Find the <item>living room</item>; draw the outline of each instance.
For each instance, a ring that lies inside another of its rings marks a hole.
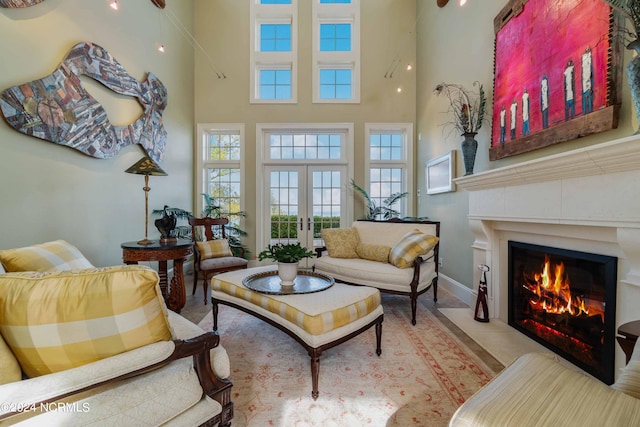
[[[428,161],[454,149],[457,162],[454,178],[464,175],[459,133],[446,128],[448,103],[433,92],[441,81],[471,87],[476,80],[488,91],[490,112],[494,78],[494,19],[508,2],[504,0],[468,0],[463,7],[453,0],[441,8],[434,0],[364,0],[360,2],[359,101],[336,103],[316,102],[313,89],[313,13],[311,1],[297,1],[297,102],[267,103],[252,101],[251,4],[234,0],[169,0],[163,10],[147,0],[121,1],[115,11],[107,0],[47,0],[28,8],[0,8],[0,50],[4,58],[0,67],[1,90],[38,79],[54,71],[74,45],[84,41],[100,45],[139,81],[151,71],[167,89],[168,101],[161,120],[168,135],[161,166],[168,176],[150,176],[149,209],[161,209],[164,204],[197,212],[202,211],[202,163],[198,157],[204,129],[238,130],[243,139],[241,208],[248,213],[241,225],[248,234],[244,242],[254,255],[266,246],[263,184],[267,166],[263,156],[263,136],[274,129],[302,126],[345,130],[350,140],[345,176],[365,185],[368,180],[365,143],[369,129],[401,124],[411,143],[406,216],[426,217],[441,222],[439,285],[473,307],[480,275],[478,264],[492,265],[489,275],[489,314],[506,318],[505,298],[499,298],[499,274],[508,267],[497,262],[506,235],[539,232],[539,240],[562,244],[568,235],[577,240],[579,249],[594,247],[619,258],[616,327],[636,319],[640,293],[640,240],[635,239],[639,224],[638,189],[631,184],[638,176],[637,162],[624,165],[623,184],[614,191],[594,186],[618,182],[618,174],[602,179],[602,166],[588,176],[558,174],[557,182],[569,179],[584,192],[579,207],[613,193],[622,196],[618,201],[607,198],[611,211],[546,219],[524,231],[512,231],[511,225],[531,222],[506,211],[496,224],[490,196],[478,190],[507,187],[506,183],[483,184],[482,172],[492,173],[486,181],[504,173],[508,182],[518,167],[545,170],[538,161],[582,149],[625,140],[637,132],[638,124],[626,78],[620,84],[621,104],[616,128],[493,161],[489,156],[492,128],[489,122],[479,130],[474,176],[460,178],[457,191],[427,195],[424,167]],[[96,266],[122,265],[122,243],[142,238],[145,233],[143,178],[123,172],[143,156],[140,146],[126,146],[112,158],[98,159],[66,147],[16,132],[5,122],[0,127],[0,173],[5,183],[1,188],[2,250],[60,239],[73,243]],[[121,126],[133,122],[141,113],[141,105],[132,97],[117,95],[89,78],[81,77],[83,85],[104,107],[112,124]],[[347,190],[349,179],[344,179],[347,225],[364,214],[362,199]],[[556,234],[544,228],[553,221],[569,226]],[[624,367],[624,353],[616,347],[615,369]],[[634,57],[631,50],[623,50],[624,65]],[[588,244],[581,235],[603,235]],[[600,218],[606,214],[616,219],[606,226]],[[508,202],[522,207],[523,199],[513,198]],[[148,235],[157,239],[158,233],[151,224]],[[620,157],[635,159],[633,149]],[[521,181],[531,183],[533,172]],[[559,159],[555,169],[564,169]]]

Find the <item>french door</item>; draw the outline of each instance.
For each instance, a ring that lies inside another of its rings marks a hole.
[[[347,177],[347,165],[316,164],[306,165],[265,165],[264,199],[266,206],[263,212],[269,212],[264,217],[265,242],[271,244],[300,242],[302,246],[311,250],[322,245],[321,230],[325,228],[336,228],[345,226],[347,219],[346,199]],[[312,261],[305,259],[301,266],[310,266]]]

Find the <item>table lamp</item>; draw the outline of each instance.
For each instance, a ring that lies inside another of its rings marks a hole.
[[[167,176],[167,173],[155,162],[147,156],[146,156],[124,171],[127,173],[144,175],[145,181],[145,185],[143,189],[145,193],[145,238],[137,242],[139,245],[148,245],[154,242],[148,239],[148,195],[150,188],[148,184],[150,175],[159,176]]]

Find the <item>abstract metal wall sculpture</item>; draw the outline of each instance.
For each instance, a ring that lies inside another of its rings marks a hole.
[[[9,8],[23,8],[36,5],[40,3],[45,0],[0,0],[0,7]]]
[[[148,73],[145,81],[140,82],[129,74],[107,51],[93,43],[86,42],[75,45],[57,69],[51,74],[41,79],[6,89],[0,95],[0,109],[7,122],[15,129],[25,134],[73,148],[93,157],[106,159],[114,157],[123,147],[139,143],[153,160],[160,162],[163,158],[167,135],[163,125],[162,114],[167,104],[167,92],[165,87],[155,75]],[[116,93],[136,97],[143,108],[143,113],[137,120],[127,126],[115,126],[111,124],[103,107],[82,85],[79,75],[91,77]]]

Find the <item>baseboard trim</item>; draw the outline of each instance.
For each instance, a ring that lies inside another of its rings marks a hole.
[[[455,296],[471,307],[475,299],[476,295],[472,289],[457,281],[439,272],[438,286],[443,288],[447,291]]]

